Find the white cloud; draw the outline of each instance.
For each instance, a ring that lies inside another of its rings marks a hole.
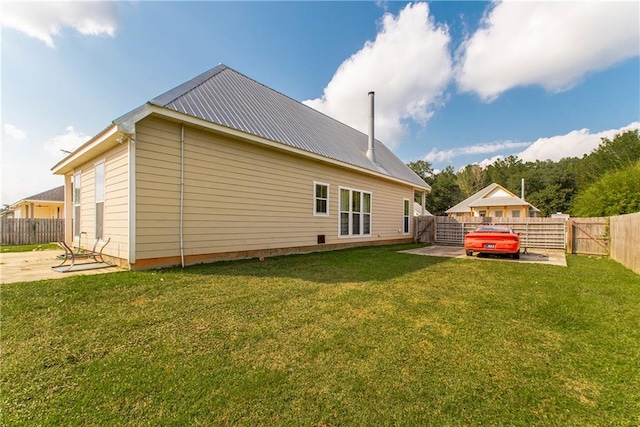
[[[45,142],[44,146],[44,150],[51,155],[59,158],[65,156],[64,151],[72,151],[90,139],[90,137],[80,132],[74,130],[73,126],[68,126],[66,129],[66,133],[54,137]]]
[[[22,2],[3,2],[1,22],[3,26],[9,27],[42,41],[50,47],[54,48],[54,37],[59,36],[64,27],[72,28],[84,35],[106,35],[114,37],[118,21],[117,10],[117,3],[109,1],[63,2]]]
[[[491,101],[505,91],[518,86],[539,85],[551,92],[559,92],[575,86],[587,73],[605,69],[621,61],[640,54],[640,5],[636,2],[592,2],[512,2],[496,3],[484,17],[480,27],[461,47],[456,70],[456,78],[460,92],[476,92],[484,101]]]
[[[27,136],[26,132],[18,128],[14,125],[13,124],[5,123],[3,126],[4,131],[7,136],[8,136],[10,140],[16,141],[20,141],[24,140],[28,137]]]
[[[575,130],[563,135],[554,136],[546,138],[540,138],[534,142],[525,150],[517,156],[524,161],[548,160],[557,161],[566,157],[580,157],[591,152],[600,145],[602,137],[611,139],[617,134],[622,133],[628,130],[640,129],[640,122],[633,122],[628,125],[618,129],[611,129],[595,133],[590,133],[589,129]]]
[[[506,141],[502,142],[485,143],[469,146],[460,147],[446,150],[440,150],[433,148],[424,158],[424,160],[433,163],[449,161],[453,158],[466,155],[487,154],[507,150],[512,150],[515,148],[522,148],[531,144],[528,142],[519,142]]]
[[[446,26],[435,24],[426,3],[408,4],[397,16],[387,13],[382,17],[380,29],[374,41],[367,41],[363,48],[342,63],[325,89],[321,98],[304,101],[304,103],[363,132],[367,133],[368,113],[368,102],[367,93],[372,90],[376,92],[376,104],[375,123],[376,137],[391,148],[398,146],[406,128],[405,121],[409,120],[424,125],[433,114],[433,108],[441,102],[442,95],[452,76],[452,62],[449,46],[451,39]]]

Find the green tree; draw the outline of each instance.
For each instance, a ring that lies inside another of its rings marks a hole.
[[[579,190],[582,190],[608,172],[623,169],[633,165],[640,160],[640,138],[638,130],[631,130],[620,134],[615,135],[613,139],[603,138],[601,144],[590,154],[583,156],[578,167],[578,182]]]
[[[574,200],[571,212],[572,216],[593,217],[618,215],[636,212],[640,212],[640,161],[634,165],[618,171],[609,172],[577,195]]]
[[[430,178],[427,182],[433,189],[427,194],[426,203],[426,208],[434,215],[446,215],[445,211],[458,203],[464,199],[457,183],[456,175],[452,166],[447,166],[444,170]]]
[[[487,176],[486,170],[477,164],[467,165],[467,166],[456,174],[456,179],[463,198],[466,198],[474,194],[489,184],[486,182]]]
[[[421,178],[426,181],[434,175],[431,163],[423,160],[418,160],[416,161],[407,163],[407,166],[415,172]]]

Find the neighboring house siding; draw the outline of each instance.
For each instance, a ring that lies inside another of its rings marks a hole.
[[[75,171],[81,171],[81,212],[80,229],[82,233],[81,247],[92,249],[95,242],[96,236],[95,164],[104,160],[105,166],[104,234],[104,240],[111,238],[111,240],[104,250],[104,254],[125,260],[128,258],[128,193],[127,187],[128,183],[128,152],[126,144],[122,145],[112,149],[79,167]],[[78,245],[78,238],[74,236],[74,245]]]
[[[313,246],[317,244],[317,235],[325,234],[327,244],[403,240],[403,199],[413,199],[413,187],[377,178],[346,169],[190,127],[185,126],[184,195],[184,244],[185,256]],[[179,256],[180,180],[180,124],[149,117],[136,124],[136,231],[138,260]],[[371,192],[372,196],[372,236],[339,237],[339,187]],[[329,184],[329,217],[314,216],[314,181]]]

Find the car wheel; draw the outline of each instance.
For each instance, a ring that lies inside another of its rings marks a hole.
[[[466,255],[469,256],[473,256],[473,251],[469,250],[466,250]]]
[[[512,256],[514,260],[520,259],[520,251],[517,252],[512,255]]]

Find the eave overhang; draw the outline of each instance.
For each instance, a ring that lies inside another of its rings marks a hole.
[[[322,162],[330,164],[412,187],[416,190],[427,191],[432,190],[426,182],[423,186],[396,177],[327,157],[305,150],[218,124],[150,103],[146,104],[118,118],[109,126],[93,138],[81,146],[52,168],[53,173],[62,175],[72,173],[73,169],[116,146],[129,138],[135,143],[135,124],[146,117],[153,115],[166,118],[173,121],[192,125],[196,127],[241,140],[246,141]]]

